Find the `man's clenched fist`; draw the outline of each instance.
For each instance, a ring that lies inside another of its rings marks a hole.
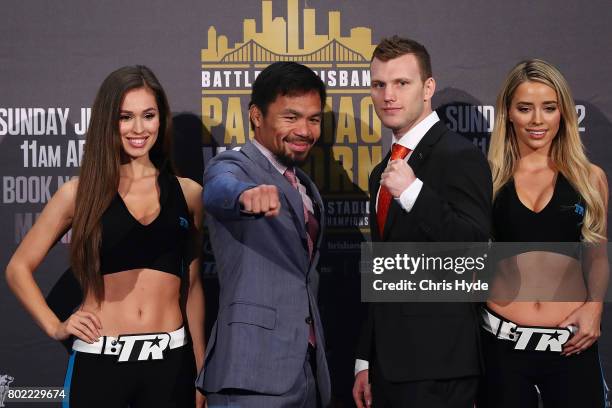
[[[414,172],[405,160],[394,160],[390,161],[381,176],[381,185],[387,188],[393,197],[398,198],[416,179]]]
[[[268,217],[276,216],[279,214],[281,206],[277,187],[273,185],[259,185],[259,186],[246,190],[239,196],[239,202],[245,212],[256,214],[262,214]]]

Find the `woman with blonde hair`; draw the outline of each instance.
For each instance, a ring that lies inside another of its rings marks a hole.
[[[521,252],[500,261],[492,284],[489,301],[482,310],[482,329],[485,373],[479,392],[478,407],[538,407],[538,389],[545,407],[605,407],[604,386],[597,349],[604,295],[608,280],[608,261],[606,252],[608,184],[604,172],[587,159],[580,139],[574,101],[565,78],[554,66],[542,60],[533,59],[519,63],[509,74],[497,98],[495,123],[491,138],[489,157],[493,178],[493,228],[495,241],[521,243]],[[568,250],[568,243],[582,242],[582,251]],[[537,243],[533,249],[528,242]]]
[[[165,93],[155,75],[145,66],[127,66],[112,72],[103,82],[94,101],[79,178],[63,184],[46,206],[35,224],[24,238],[7,266],[6,275],[10,288],[46,334],[57,340],[74,339],[64,386],[66,393],[64,407],[186,407],[204,403],[194,386],[196,370],[201,368],[204,355],[204,299],[196,253],[202,212],[200,185],[193,181],[174,176],[171,164],[171,113]],[[71,266],[82,288],[83,302],[67,320],[61,321],[49,307],[32,275],[50,248],[71,228]],[[184,327],[184,313],[188,322],[193,346],[188,346],[188,335]]]

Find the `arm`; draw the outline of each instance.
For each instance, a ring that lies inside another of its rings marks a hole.
[[[201,241],[202,231],[201,227],[203,219],[203,207],[200,199],[202,188],[199,184],[189,179],[179,179],[186,199],[193,222],[192,229],[192,241],[194,248],[195,256],[189,265],[189,285],[187,290],[186,311],[198,372],[202,367],[204,358],[205,344],[204,328],[205,314],[205,307],[204,294],[200,272],[200,267],[199,254]]]
[[[245,172],[237,161],[228,159],[224,160],[223,154],[215,157],[208,166],[204,174],[204,190],[202,196],[204,207],[208,213],[220,220],[236,220],[241,219],[239,197],[243,192],[256,186],[253,182],[242,180],[239,177],[246,179]]]
[[[13,255],[6,268],[6,277],[8,285],[13,292],[41,329],[49,336],[57,340],[66,340],[71,334],[91,343],[99,337],[101,325],[99,319],[91,313],[80,311],[76,312],[63,323],[48,306],[40,289],[33,277],[34,272],[38,267],[50,249],[70,227],[72,222],[77,186],[77,180],[71,180],[60,187],[47,204],[34,225],[24,238]]]
[[[179,181],[183,190],[189,209],[193,221],[192,226],[192,243],[195,256],[189,265],[189,273],[188,284],[186,299],[186,312],[188,324],[196,365],[196,371],[200,372],[204,364],[205,348],[205,299],[200,270],[200,261],[199,257],[201,246],[203,212],[203,208],[201,200],[202,188],[199,184],[189,179],[184,179],[180,178]],[[202,407],[204,403],[204,396],[196,389],[196,407]]]
[[[371,406],[371,390],[369,378],[369,363],[373,338],[373,329],[372,304],[368,304],[366,318],[362,324],[361,331],[357,347],[355,370],[355,379],[352,392],[354,401],[358,408],[362,408]]]
[[[591,346],[601,336],[601,317],[609,280],[609,265],[607,251],[607,240],[593,244],[583,245],[583,267],[588,296],[587,301],[581,306],[570,314],[559,326],[564,327],[571,325],[578,326],[578,332],[566,343],[562,354],[566,355],[577,354]],[[591,182],[601,194],[605,209],[603,222],[607,223],[608,197],[608,185],[605,173],[597,166],[591,164]],[[602,235],[607,236],[607,224]]]
[[[362,322],[356,350],[355,373],[355,379],[352,391],[353,400],[358,408],[370,407],[372,399],[371,394],[371,388],[369,378],[369,364],[371,357],[371,353],[374,333],[373,310],[373,304],[369,303],[365,309],[365,317]],[[384,172],[382,168],[384,162],[380,162],[373,170],[369,178],[370,208],[375,210],[376,206],[376,196],[378,193],[378,181]],[[373,241],[380,239],[378,236],[378,226],[376,222],[376,213],[372,210],[369,215],[370,223],[369,221],[371,236]],[[402,175],[400,174],[396,183],[392,181],[393,187],[397,186],[397,194],[400,195],[403,188],[401,183]]]
[[[205,300],[203,288],[201,280],[199,259],[195,258],[191,263],[189,267],[189,286],[187,295],[186,310],[187,317],[192,343],[196,366],[196,373],[198,373],[203,369],[206,344],[204,327],[205,319]],[[196,387],[196,407],[205,407],[205,397]]]
[[[360,335],[358,340],[356,354],[356,358],[360,360],[369,361],[372,348],[374,326],[373,321],[373,304],[369,303],[367,306],[366,316],[362,324]]]
[[[206,211],[219,220],[229,220],[252,219],[254,215],[260,214],[268,217],[278,215],[280,211],[280,202],[277,187],[272,185],[258,185],[252,182],[240,180],[239,175],[245,175],[246,172],[237,161],[232,161],[227,155],[223,157],[219,156],[216,158],[227,159],[212,161],[204,175],[204,186],[203,200]]]
[[[586,281],[589,301],[602,304],[605,299],[609,281],[609,267],[607,251],[607,240],[595,244],[587,246],[584,258],[584,268],[586,275]],[[604,228],[603,235],[607,237],[607,225],[608,199],[609,193],[607,179],[605,174],[602,169],[592,164],[591,173],[591,182],[601,194],[604,207]]]

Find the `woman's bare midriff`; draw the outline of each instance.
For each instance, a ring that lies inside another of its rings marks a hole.
[[[530,326],[556,327],[586,301],[587,294],[580,263],[577,259],[561,254],[542,252],[530,252],[511,257],[499,262],[495,277],[492,282],[491,289],[491,296],[486,305],[492,310],[503,317],[520,325]]]
[[[563,320],[575,310],[583,304],[583,302],[513,302],[503,305],[499,305],[491,301],[487,301],[487,306],[496,313],[513,322],[519,325],[526,326],[558,327]]]
[[[169,273],[148,269],[136,269],[109,274],[103,276],[105,292],[102,302],[98,305],[93,296],[88,296],[83,303],[82,310],[97,314],[102,324],[101,335],[116,336],[120,334],[130,334],[160,332],[171,332],[182,326],[183,322],[179,301],[180,278]]]

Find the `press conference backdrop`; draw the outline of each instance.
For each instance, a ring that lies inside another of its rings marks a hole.
[[[609,78],[612,67],[612,27],[609,23],[612,5],[608,0],[592,0],[587,2],[531,1],[496,2],[469,0],[459,2],[394,0],[268,0],[84,2],[74,0],[59,2],[5,0],[0,6],[0,220],[0,263],[3,267],[48,200],[63,182],[77,174],[93,97],[105,75],[122,65],[145,64],[154,70],[167,92],[174,115],[177,167],[185,175],[201,182],[202,170],[210,158],[224,149],[241,145],[252,136],[248,123],[247,109],[250,87],[258,72],[271,62],[282,60],[300,61],[315,70],[327,85],[328,95],[323,134],[305,168],[319,185],[326,203],[328,229],[322,256],[320,298],[335,396],[339,405],[350,406],[354,346],[359,327],[360,309],[358,267],[359,244],[368,238],[367,177],[389,148],[390,136],[375,115],[369,95],[369,60],[374,46],[382,37],[398,34],[420,40],[430,51],[437,88],[433,103],[443,121],[486,153],[493,121],[495,96],[506,73],[520,60],[531,57],[544,58],[559,67],[573,88],[583,141],[592,160],[612,175],[612,95]],[[13,387],[62,385],[68,357],[64,346],[46,337],[19,305],[2,278],[0,282],[0,373],[13,376]],[[36,273],[38,283],[58,311],[76,302],[67,280],[69,234],[52,249]],[[208,331],[216,317],[218,287],[213,254],[205,242],[203,249]],[[604,372],[612,373],[612,310],[605,310],[600,348]]]

